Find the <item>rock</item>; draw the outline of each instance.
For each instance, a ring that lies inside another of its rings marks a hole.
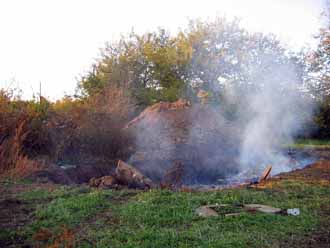
[[[89,180],[89,187],[112,188],[117,188],[120,186],[126,186],[130,188],[136,188],[143,189],[150,188],[154,186],[152,181],[148,178],[144,176],[141,172],[132,166],[120,160],[119,161],[114,175],[109,175],[97,178],[98,177],[94,177]]]
[[[262,213],[271,214],[278,214],[282,212],[282,209],[273,207],[271,206],[264,205],[258,204],[245,204],[244,206],[245,210],[250,211],[257,211]]]
[[[209,207],[210,206],[202,206],[198,208],[195,211],[196,214],[201,217],[214,217],[219,216],[217,212]]]
[[[108,175],[110,176],[104,176],[100,178],[91,178],[89,182],[89,186],[93,187],[108,188],[116,188],[117,186],[118,181],[117,180],[114,176]]]
[[[116,171],[116,179],[117,177],[119,183],[123,185],[125,185],[131,188],[137,188],[144,189],[154,187],[154,185],[152,181],[141,173],[139,170],[128,164],[120,160],[119,159]]]
[[[101,181],[101,178],[96,178],[94,177],[90,179],[88,185],[91,187],[98,187]]]
[[[99,187],[105,188],[109,188],[114,187],[117,185],[117,179],[115,177],[111,176],[105,176],[101,178],[99,185]]]

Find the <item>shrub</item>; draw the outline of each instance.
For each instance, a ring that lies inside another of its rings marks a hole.
[[[47,162],[82,163],[92,163],[102,161],[113,161],[119,158],[124,159],[129,155],[129,145],[131,141],[130,134],[121,129],[124,125],[134,114],[134,105],[131,101],[129,95],[123,88],[109,87],[91,97],[80,99],[66,97],[56,103],[52,103],[41,97],[39,102],[34,101],[23,101],[19,99],[15,99],[4,91],[0,91],[0,174],[15,176],[26,176],[28,171],[32,172],[46,166]]]

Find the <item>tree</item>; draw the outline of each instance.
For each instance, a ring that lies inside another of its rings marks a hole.
[[[326,21],[324,28],[320,29],[319,34],[314,37],[318,40],[318,44],[316,50],[307,51],[304,62],[306,67],[305,68],[306,76],[305,74],[306,81],[311,91],[315,98],[322,101],[329,97],[330,93],[330,11],[330,7],[329,2],[327,9],[324,13],[323,16]]]
[[[319,33],[316,37],[318,40],[318,45],[315,51],[309,51],[306,55],[304,60],[305,66],[305,80],[313,97],[316,99],[317,109],[314,120],[317,126],[316,130],[313,135],[319,138],[330,138],[330,120],[329,116],[330,112],[330,27],[329,6],[327,11],[324,15],[327,21],[325,27],[321,29]]]
[[[103,50],[102,57],[94,67],[93,71],[81,80],[79,87],[88,97],[94,95],[111,85],[123,88],[131,94],[139,105],[148,105],[160,101],[174,101],[181,97],[187,98],[193,101],[197,100],[197,93],[202,90],[207,92],[213,102],[220,102],[225,88],[237,88],[236,92],[245,92],[254,90],[261,85],[267,83],[269,76],[276,74],[279,86],[285,84],[288,80],[288,76],[283,68],[292,63],[291,59],[275,37],[258,33],[249,33],[240,26],[237,20],[230,22],[223,18],[218,18],[212,22],[191,21],[187,28],[174,36],[162,29],[155,32],[138,35],[133,32],[126,37],[122,37],[117,43],[109,43]]]
[[[214,100],[218,100],[223,94],[225,88],[235,88],[235,92],[241,97],[263,85],[268,83],[270,78],[277,81],[279,89],[297,75],[288,75],[289,71],[291,72],[296,70],[285,70],[286,68],[295,66],[291,57],[287,55],[287,51],[282,47],[276,37],[271,35],[264,35],[260,33],[249,33],[240,26],[238,20],[229,22],[222,18],[220,18],[213,22],[208,22],[192,21],[187,29],[186,34],[188,36],[193,48],[193,53],[191,62],[189,66],[189,76],[187,81],[191,87],[204,90],[212,93]]]
[[[182,34],[172,38],[166,31],[160,28],[157,32],[144,34],[142,36],[132,33],[127,37],[123,37],[118,43],[108,44],[103,51],[102,58],[95,67],[94,73],[90,73],[80,81],[79,87],[85,94],[92,95],[109,84],[123,87],[132,92],[132,94],[137,100],[141,104],[147,105],[162,100],[168,100],[173,101],[180,97],[180,91],[184,86],[184,82],[182,76],[185,66],[188,62],[191,56],[191,50],[188,42]]]

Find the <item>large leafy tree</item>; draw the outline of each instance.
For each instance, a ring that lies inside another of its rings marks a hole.
[[[150,33],[140,36],[134,33],[114,44],[108,44],[103,51],[103,55],[101,60],[94,68],[93,72],[88,74],[80,83],[80,88],[88,95],[92,95],[98,92],[108,85],[114,85],[126,88],[131,91],[132,95],[137,99],[139,104],[150,104],[156,101],[163,100],[176,100],[182,92],[184,87],[184,76],[185,68],[191,58],[192,51],[189,43],[185,36],[181,34],[175,37],[171,37],[161,28],[158,32]]]
[[[317,131],[313,134],[320,138],[330,138],[330,120],[329,116],[330,110],[330,25],[329,6],[327,11],[324,15],[326,22],[325,27],[321,29],[316,37],[318,40],[318,46],[314,51],[310,51],[306,54],[304,62],[305,66],[305,78],[306,82],[309,87],[311,93],[316,101],[317,105],[317,111],[315,117],[315,122],[317,126]]]
[[[314,96],[321,100],[329,97],[330,93],[330,23],[328,29],[321,29],[319,35],[318,34],[319,42],[318,46],[316,51],[309,52],[305,59],[307,75],[306,78]]]
[[[250,33],[240,27],[238,21],[228,22],[224,19],[218,19],[214,22],[209,23],[195,21],[191,22],[186,32],[193,49],[193,54],[190,63],[187,83],[193,86],[198,85],[197,89],[202,89],[212,93],[214,100],[219,99],[218,95],[222,95],[226,88],[233,88],[240,98],[252,90],[256,90],[263,85],[268,83],[271,79],[273,84],[276,79],[279,88],[284,87],[291,80],[296,80],[298,73],[297,68],[291,68],[297,65],[293,59],[281,45],[275,36],[258,33]],[[287,75],[293,71],[296,75]]]
[[[94,67],[93,71],[80,81],[80,89],[88,96],[95,95],[110,85],[114,85],[125,88],[136,100],[138,104],[147,105],[161,100],[174,101],[181,97],[197,100],[198,91],[206,91],[213,101],[219,101],[226,88],[236,88],[235,92],[246,92],[266,83],[269,75],[276,75],[279,85],[286,83],[288,77],[281,68],[291,64],[290,58],[275,37],[256,33],[249,33],[240,26],[237,20],[230,22],[223,18],[219,18],[212,22],[191,21],[187,28],[174,36],[170,36],[166,30],[160,29],[156,32],[139,35],[133,33],[121,39],[116,43],[109,43],[103,50],[102,58]]]

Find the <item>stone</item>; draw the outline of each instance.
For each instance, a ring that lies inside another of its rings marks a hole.
[[[202,206],[198,208],[195,211],[196,214],[201,217],[216,217],[220,215],[216,212],[216,211],[212,209],[208,206]]]
[[[116,177],[118,180],[120,184],[125,185],[131,188],[136,188],[145,189],[154,187],[154,185],[152,181],[147,177],[142,174],[139,170],[128,164],[120,160],[119,160],[117,165],[116,172]]]
[[[89,182],[89,186],[93,187],[108,188],[112,188],[117,186],[117,180],[114,176],[108,175],[109,176],[105,176],[98,178],[91,178]]]
[[[100,183],[98,187],[106,188],[110,188],[116,186],[117,184],[117,179],[114,177],[110,175],[108,176],[106,176],[102,177]]]

